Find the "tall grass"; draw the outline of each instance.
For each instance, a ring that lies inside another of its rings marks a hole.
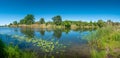
[[[5,53],[6,55],[5,49],[4,51],[5,46],[1,39],[0,40],[0,57],[6,58],[5,57]]]
[[[2,41],[1,39],[0,42],[0,57],[5,58],[37,58],[36,54],[33,52],[32,52],[27,51],[29,52],[25,51],[20,50],[17,46],[8,45],[7,47]]]
[[[93,32],[87,36],[87,40],[89,41],[89,44],[92,49],[91,52],[92,58],[98,58],[97,56],[100,55],[104,57],[101,57],[100,58],[104,58],[109,57],[108,55],[112,56],[113,57],[119,57],[120,56],[120,52],[116,52],[115,50],[118,49],[120,51],[120,31],[115,28],[117,27],[110,26],[106,26],[108,27],[104,27],[99,29],[94,32]],[[104,50],[104,56],[102,54],[99,53],[103,53]]]

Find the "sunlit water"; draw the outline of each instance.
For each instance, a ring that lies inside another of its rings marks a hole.
[[[4,27],[0,27],[0,37],[7,45],[11,44],[15,46],[17,45],[21,50],[24,50],[36,52],[37,54],[41,56],[44,55],[53,55],[57,57],[57,56],[60,57],[58,56],[63,55],[71,57],[71,56],[78,57],[89,57],[90,55],[90,49],[88,45],[87,40],[86,41],[84,36],[90,33],[90,30],[79,30],[81,29],[76,30],[62,29],[43,29],[35,28],[37,29],[29,28],[16,28]]]

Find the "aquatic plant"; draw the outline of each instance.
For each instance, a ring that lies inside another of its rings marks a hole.
[[[34,47],[35,46],[41,47],[39,48],[43,51],[41,52],[45,52],[48,53],[56,51],[56,53],[65,52],[64,48],[65,50],[66,46],[64,45],[59,43],[59,41],[57,41],[54,39],[49,40],[45,40],[40,38],[30,38],[23,36],[16,35],[12,35],[12,38],[18,39],[20,41],[25,41],[31,43],[33,43]],[[59,50],[59,49],[63,49],[63,50]]]

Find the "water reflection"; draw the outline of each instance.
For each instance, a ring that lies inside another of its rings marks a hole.
[[[30,28],[22,28],[20,29],[21,33],[22,33],[26,36],[30,38],[33,38],[34,36],[34,29]]]
[[[62,34],[62,30],[60,29],[55,29],[54,28],[53,33],[54,31],[53,36],[59,39],[60,37],[61,39]]]
[[[40,34],[43,36],[45,35],[45,29],[39,29]]]
[[[65,28],[67,29],[63,29],[63,33],[64,32],[67,34],[69,34],[70,30],[70,28]]]
[[[89,33],[88,30],[82,29],[84,30],[79,29],[75,30],[74,28],[74,30],[68,29],[42,29],[26,28],[3,28],[5,29],[0,29],[1,31],[0,33],[4,31],[5,34],[10,34],[9,37],[4,37],[3,35],[0,35],[0,37],[5,39],[5,40],[3,41],[9,42],[13,42],[13,44],[19,45],[21,49],[32,50],[33,50],[32,47],[33,47],[37,54],[38,52],[41,57],[41,53],[44,57],[44,52],[46,55],[50,54],[48,55],[52,55],[56,58],[60,57],[61,58],[74,58],[78,56],[80,58],[86,58],[84,57],[88,58],[87,57],[89,58],[89,50],[90,52],[89,48],[90,49],[88,45],[87,46],[87,41],[81,38],[85,35]],[[26,36],[21,36],[21,35],[25,35]],[[9,40],[12,39],[13,39],[14,37],[14,40]],[[66,56],[67,57],[62,57],[62,56]],[[22,42],[21,44],[19,43]],[[4,38],[8,38],[6,39]],[[26,44],[27,42],[27,46]],[[55,38],[57,39],[54,39]],[[47,53],[49,54],[46,54]],[[68,57],[69,56],[71,57]]]
[[[20,31],[16,28],[13,30],[16,32]]]

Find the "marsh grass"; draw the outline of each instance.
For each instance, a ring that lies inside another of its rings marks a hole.
[[[118,49],[118,51],[120,51],[120,44],[119,46],[120,42],[120,31],[116,29],[117,28],[112,26],[108,26],[106,27],[100,28],[94,32],[93,32],[88,35],[86,36],[88,37],[86,37],[88,41],[91,48],[95,48],[91,51],[92,58],[99,58],[96,56],[100,55],[102,56],[101,57],[99,56],[101,58],[105,58],[108,57],[108,55],[111,55],[113,57],[119,57],[120,56],[120,52],[118,52],[114,50]],[[103,53],[102,51],[106,51]],[[106,57],[104,56],[103,55],[104,54],[104,55],[106,55]],[[101,54],[102,52],[103,54],[102,54]],[[96,49],[98,50],[95,50]],[[98,52],[99,51],[101,52]]]

